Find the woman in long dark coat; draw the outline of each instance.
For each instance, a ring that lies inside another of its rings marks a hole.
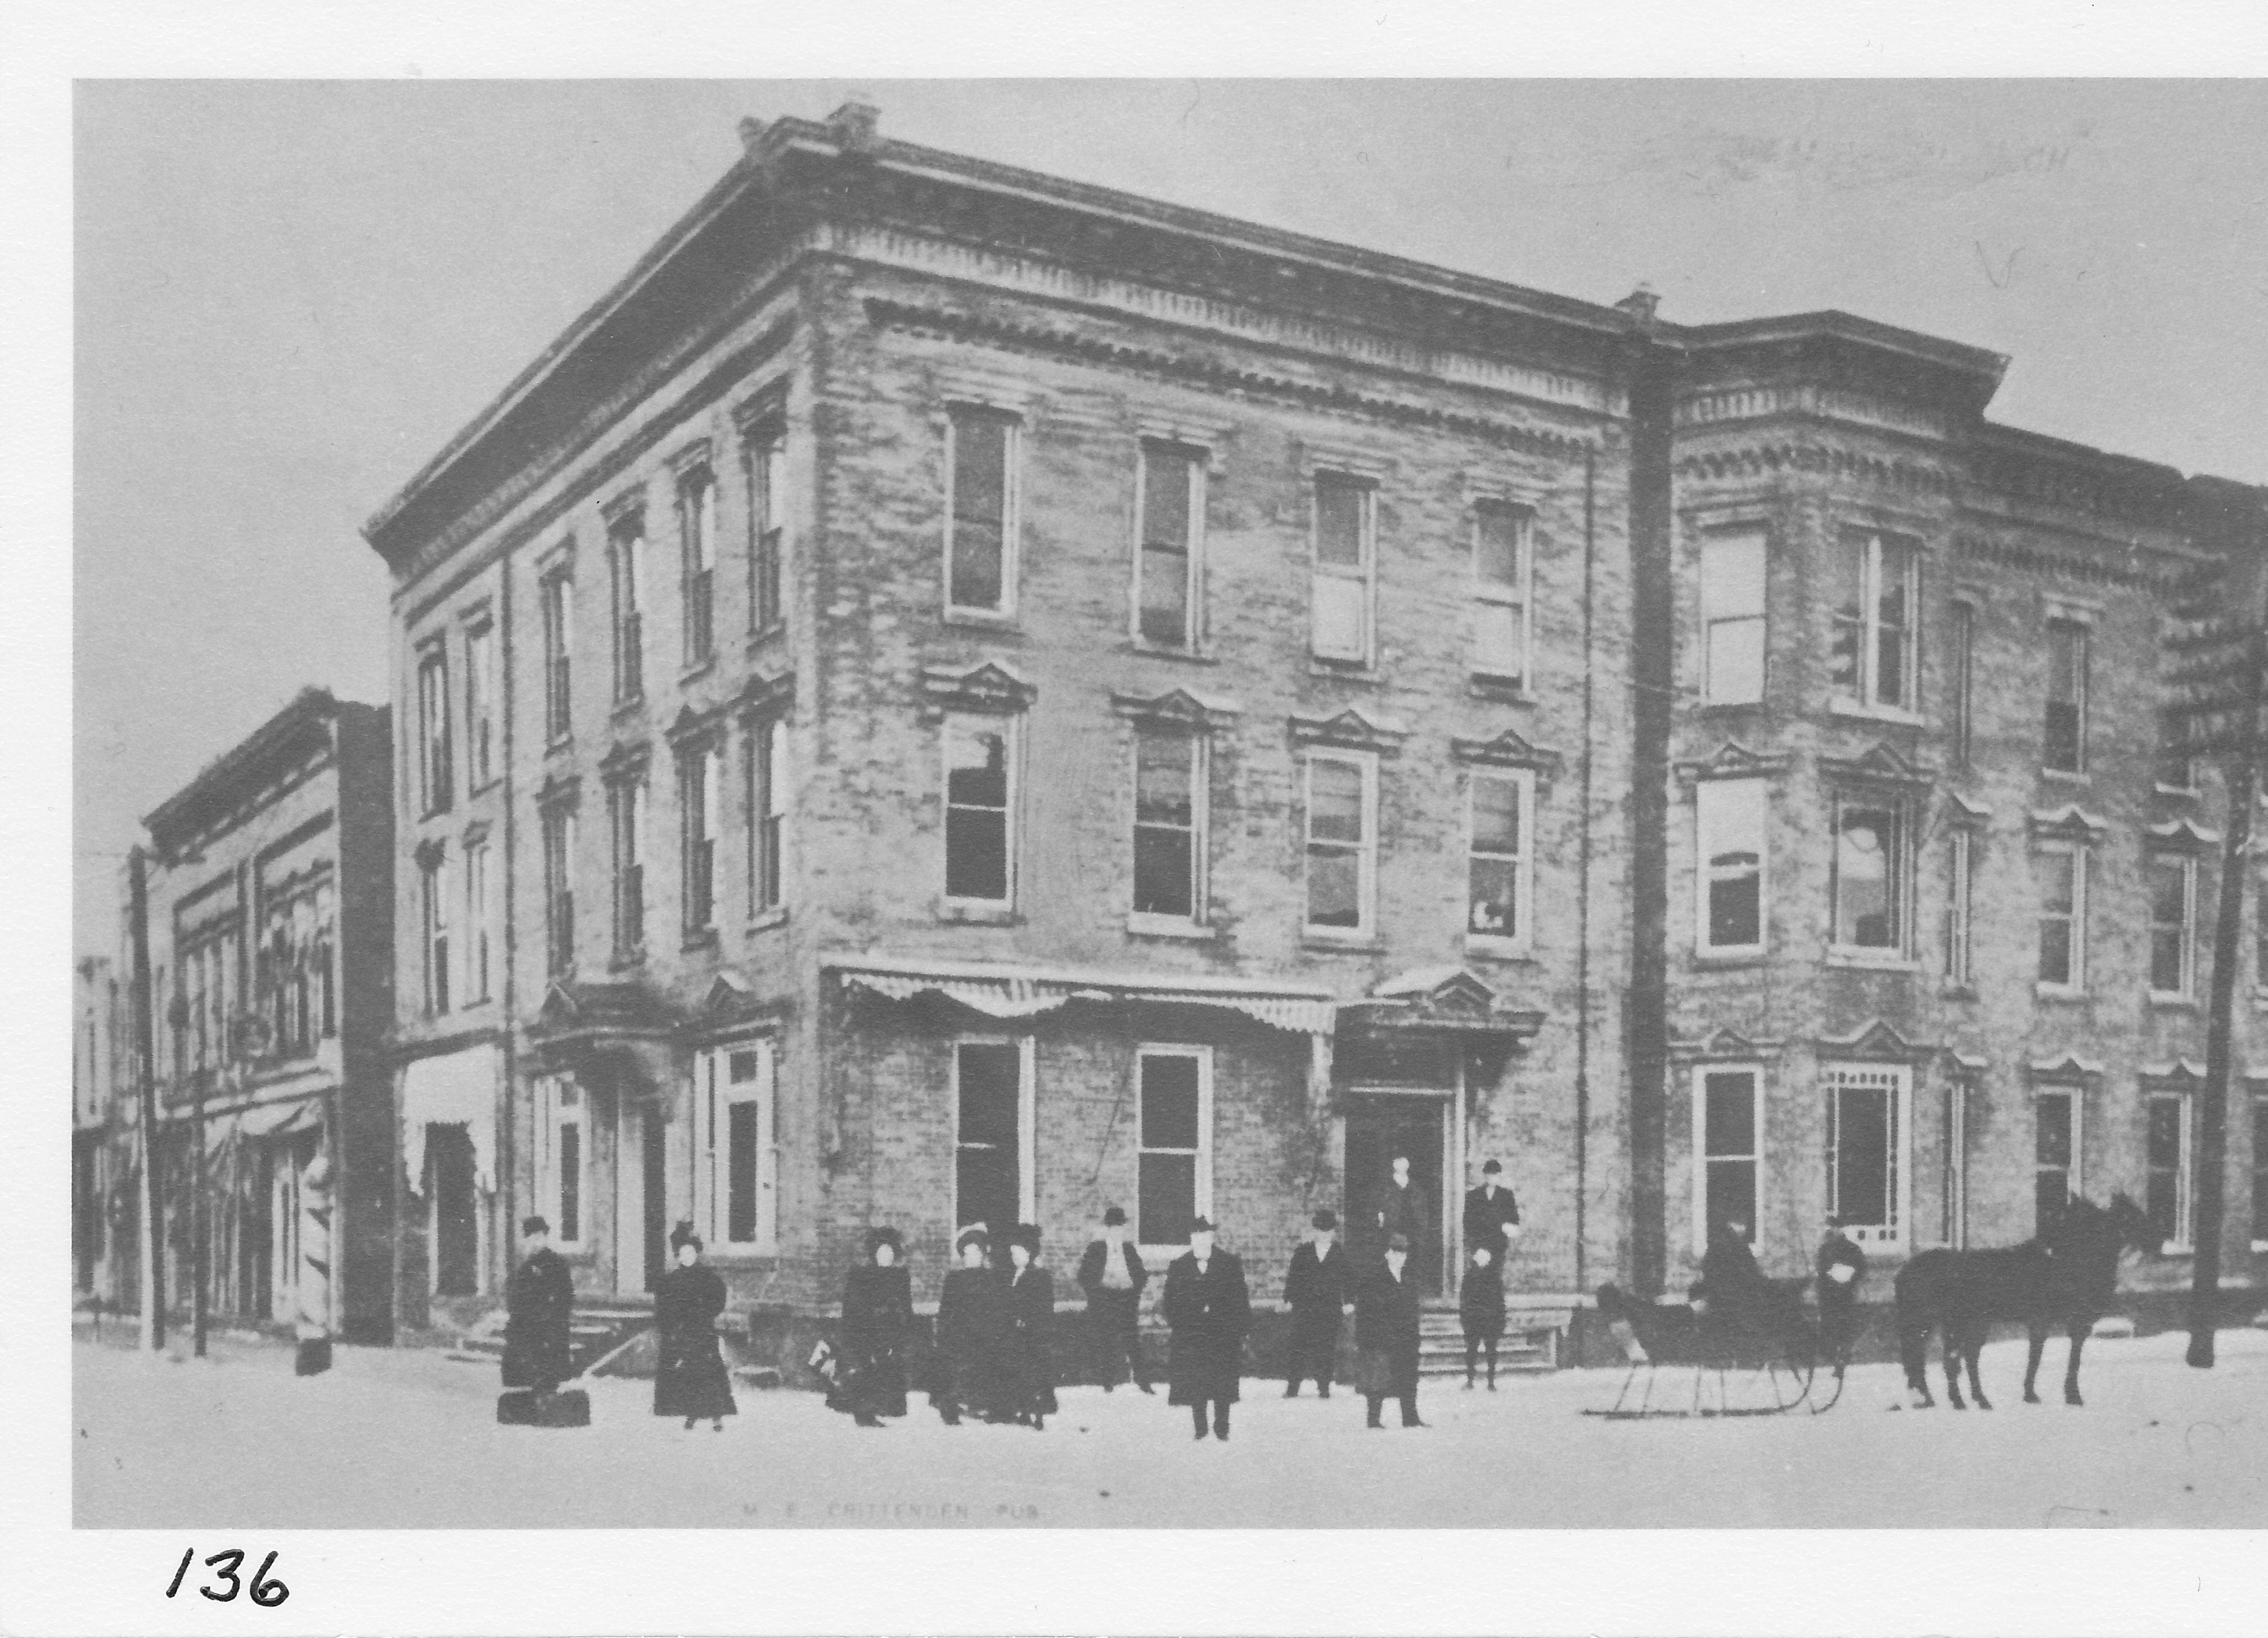
[[[909,1271],[898,1263],[903,1244],[896,1229],[887,1227],[868,1231],[865,1262],[850,1270],[843,1291],[838,1353],[843,1370],[828,1401],[831,1407],[851,1415],[858,1427],[880,1428],[881,1416],[904,1416],[907,1409],[906,1347],[914,1324]]]
[[[738,1413],[713,1323],[725,1306],[726,1291],[717,1272],[700,1262],[703,1242],[682,1222],[670,1237],[679,1265],[664,1276],[656,1293],[656,1317],[659,1350],[655,1383],[654,1414],[664,1417],[682,1416],[687,1431],[699,1420],[710,1419],[718,1433],[723,1431],[723,1417]]]
[[[1008,1411],[1014,1422],[1044,1431],[1044,1417],[1057,1411],[1050,1337],[1054,1308],[1051,1273],[1039,1265],[1040,1235],[1035,1224],[1017,1224],[1009,1239],[1010,1265],[1007,1278],[1009,1332],[1005,1388]]]
[[[955,1241],[961,1265],[945,1274],[940,1293],[931,1395],[932,1404],[947,1426],[958,1425],[964,1412],[990,1421],[1006,1420],[998,1374],[1005,1354],[1010,1331],[1008,1288],[1000,1273],[989,1265],[990,1239],[983,1227],[970,1227]]]

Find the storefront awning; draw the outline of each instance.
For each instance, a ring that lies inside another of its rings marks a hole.
[[[1318,986],[1251,983],[1199,976],[1121,975],[1050,967],[1022,967],[860,956],[827,960],[846,987],[858,987],[895,1000],[924,994],[939,994],[990,1017],[1004,1020],[1025,1019],[1057,1009],[1072,1001],[1208,1006],[1235,1011],[1266,1026],[1294,1034],[1328,1037],[1336,1026],[1336,1003],[1329,992]]]
[[[409,1060],[403,1072],[401,1099],[405,1163],[412,1190],[423,1189],[427,1127],[431,1125],[464,1125],[472,1146],[476,1186],[484,1192],[491,1190],[499,1057],[496,1045],[483,1044],[453,1052]]]

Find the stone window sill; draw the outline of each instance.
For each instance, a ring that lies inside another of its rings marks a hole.
[[[758,912],[747,924],[747,931],[752,933],[765,931],[785,925],[789,919],[789,911],[785,905],[775,905]]]
[[[719,935],[714,925],[685,931],[680,948],[688,952],[716,948],[719,942]]]
[[[642,692],[616,701],[613,705],[610,714],[612,719],[617,722],[643,714],[646,703],[645,696]]]
[[[2201,801],[2205,793],[2197,786],[2179,786],[2156,783],[2153,786],[2155,795],[2170,799],[2186,801]]]
[[[1521,962],[1534,960],[1528,940],[1468,933],[1463,943],[1467,954],[1476,958],[1502,962]]]
[[[571,732],[548,740],[545,748],[545,755],[554,756],[572,751],[573,739]]]
[[[1329,678],[1342,682],[1375,686],[1382,682],[1382,674],[1366,662],[1332,660],[1311,656],[1308,668],[1310,675]]]
[[[1529,686],[1529,680],[1475,671],[1468,677],[1468,693],[1474,697],[1513,705],[1535,705],[1537,697]]]
[[[992,631],[1012,631],[1019,627],[1019,620],[1012,612],[947,607],[940,617],[945,625],[981,629]]]
[[[1926,721],[1920,713],[1902,708],[1885,705],[1870,705],[1850,700],[1830,700],[1827,713],[1833,717],[1916,727],[1926,727]]]
[[[641,946],[633,949],[615,953],[609,958],[608,968],[609,972],[620,972],[634,970],[644,965],[646,958],[646,949]]]
[[[681,688],[714,670],[716,662],[713,648],[710,653],[681,668],[677,678]]]
[[[2148,1004],[2154,1008],[2176,1011],[2198,1012],[2201,1004],[2195,995],[2153,992],[2148,996]]]
[[[1383,939],[1374,933],[1335,934],[1328,931],[1308,929],[1303,931],[1300,942],[1304,948],[1336,953],[1379,953],[1385,948]]]
[[[1910,974],[1919,970],[1919,963],[1912,957],[1895,955],[1884,955],[1860,949],[1830,948],[1823,964],[1830,968]]]
[[[1126,919],[1125,932],[1134,937],[1200,942],[1219,941],[1223,936],[1219,928],[1183,919],[1132,912]]]
[[[2076,1003],[2086,1001],[2089,998],[2085,988],[2056,985],[2036,981],[2034,987],[2036,999],[2043,1000]]]
[[[777,620],[747,635],[746,647],[752,652],[785,636],[786,627],[784,621]]]
[[[1218,666],[1220,662],[1219,658],[1194,648],[1171,646],[1146,642],[1137,639],[1120,645],[1120,652],[1152,658],[1203,666]]]
[[[1948,981],[1940,985],[1939,994],[1942,999],[1972,1001],[1978,1000],[1978,992],[1973,985]]]
[[[2043,779],[2080,786],[2092,786],[2092,775],[2088,772],[2043,767],[2039,771],[2039,778]]]
[[[1718,951],[1697,948],[1690,956],[1694,966],[1705,969],[1726,969],[1762,966],[1768,962],[1768,952],[1762,948]]]
[[[954,924],[1007,926],[1020,925],[1021,919],[1012,904],[961,902],[942,898],[937,904],[935,912],[939,920]]]

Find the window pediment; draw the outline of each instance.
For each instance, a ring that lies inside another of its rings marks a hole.
[[[1846,1059],[1916,1063],[1937,1051],[1935,1045],[1911,1041],[1893,1026],[1880,1019],[1873,1019],[1848,1037],[1816,1037],[1815,1045],[1822,1053]]]
[[[1912,787],[1926,786],[1931,781],[1931,772],[1886,742],[1879,742],[1854,759],[1820,757],[1819,762],[1821,771],[1836,779]]]
[[[1775,777],[1787,772],[1793,759],[1787,753],[1764,754],[1753,751],[1735,741],[1729,741],[1705,758],[1677,762],[1674,768],[1680,783],[1692,784],[1702,780]]]
[[[1687,1038],[1672,1043],[1672,1055],[1688,1061],[1714,1060],[1729,1061],[1756,1060],[1776,1057],[1785,1044],[1778,1038],[1750,1037],[1727,1026],[1721,1026],[1704,1037]]]
[[[2068,1051],[2057,1056],[2029,1060],[2026,1066],[2034,1081],[2069,1084],[2100,1079],[2105,1071],[2102,1061]]]
[[[1301,749],[1327,746],[1369,750],[1381,756],[1396,755],[1409,731],[1390,719],[1371,717],[1358,708],[1349,707],[1329,718],[1292,715],[1289,719],[1289,731],[1293,746]]]
[[[1547,778],[1557,771],[1563,759],[1558,751],[1535,746],[1513,728],[1509,727],[1489,740],[1452,738],[1451,750],[1454,760],[1468,764],[1531,770]]]
[[[610,786],[631,781],[644,775],[650,764],[652,746],[645,742],[619,744],[611,749],[598,765],[602,782]]]
[[[2205,852],[2220,845],[2222,838],[2220,831],[2200,827],[2187,816],[2169,822],[2148,826],[2147,833],[2153,847],[2162,852],[2184,854]]]
[[[2067,804],[2059,809],[2032,809],[2029,816],[2029,830],[2035,840],[2057,840],[2088,844],[2098,842],[2109,834],[2109,820],[2087,811],[2076,804]]]
[[[1234,702],[1202,697],[1184,689],[1174,689],[1152,697],[1121,691],[1111,695],[1112,707],[1120,714],[1146,727],[1167,728],[1178,727],[1192,733],[1226,729],[1241,715],[1241,709]]]
[[[1968,829],[1981,829],[1988,823],[1992,816],[1992,808],[1982,804],[1970,801],[1957,793],[1948,792],[1946,800],[1945,820],[1948,824]]]
[[[926,712],[933,719],[949,712],[1012,714],[1027,711],[1036,699],[1038,688],[1003,661],[987,660],[965,669],[936,665],[924,668],[920,684]]]
[[[729,708],[733,713],[740,715],[783,715],[792,705],[795,690],[795,676],[792,670],[772,675],[753,674],[733,697]]]
[[[580,778],[578,774],[554,774],[547,778],[535,793],[537,808],[544,809],[572,806],[578,801]]]

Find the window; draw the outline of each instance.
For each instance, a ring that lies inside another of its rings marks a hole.
[[[419,715],[419,786],[422,811],[428,814],[442,812],[451,807],[453,760],[450,743],[450,713],[445,648],[438,640],[419,653],[416,676]]]
[[[1138,483],[1140,525],[1135,594],[1137,633],[1142,642],[1175,649],[1193,649],[1198,645],[1200,623],[1201,553],[1204,513],[1204,456],[1202,452],[1175,446],[1145,443],[1142,449]]]
[[[258,1009],[269,1026],[269,1051],[278,1058],[291,1059],[314,1051],[318,1041],[336,1032],[334,975],[335,903],[332,877],[328,871],[291,884],[261,883],[255,975]],[[189,953],[183,953],[185,972]]]
[[[2151,923],[2149,989],[2154,998],[2189,998],[2193,986],[2195,941],[2192,933],[2197,878],[2195,861],[2185,858],[2160,858],[2146,860],[2146,874],[2149,887]]]
[[[1374,492],[1368,483],[1341,475],[1318,475],[1314,490],[1314,569],[1312,592],[1312,647],[1317,658],[1365,663],[1371,653],[1372,594],[1374,553]]]
[[[1834,627],[1831,679],[1837,698],[1845,705],[1911,712],[1917,706],[1914,611],[1917,606],[1918,555],[1911,542],[1877,534],[1844,535],[1830,557]]]
[[[1845,952],[1899,956],[1906,951],[1905,911],[1911,895],[1904,811],[1896,801],[1868,795],[1837,795],[1835,800],[1835,837],[1831,890],[1833,948]]]
[[[1135,738],[1136,761],[1133,848],[1133,910],[1135,914],[1189,923],[1202,920],[1203,821],[1204,804],[1204,742],[1200,735],[1172,732],[1138,731]]]
[[[618,704],[632,702],[643,697],[645,543],[642,513],[632,512],[617,520],[610,533],[615,620],[615,699]]]
[[[1749,1243],[1756,1241],[1758,1225],[1761,1147],[1760,1074],[1756,1069],[1704,1067],[1695,1070],[1696,1147],[1699,1154],[1695,1204],[1694,1237],[1696,1252],[1705,1251],[1719,1226],[1736,1221],[1746,1224]]]
[[[785,500],[784,429],[776,423],[759,428],[744,455],[749,495],[750,633],[770,630],[783,621],[783,530]]]
[[[1698,878],[1697,945],[1703,953],[1760,953],[1764,947],[1764,904],[1766,809],[1764,784],[1758,780],[1704,780],[1696,786]]]
[[[682,761],[683,872],[683,925],[688,933],[707,931],[715,920],[716,845],[722,828],[721,813],[723,768],[721,747],[711,745],[689,752]]]
[[[1524,946],[1529,937],[1529,806],[1532,795],[1532,777],[1525,772],[1474,772],[1469,795],[1468,935],[1472,937]]]
[[[1944,1139],[1940,1186],[1941,1215],[1940,1241],[1954,1251],[1966,1249],[1967,1192],[1969,1147],[1969,1110],[1972,1092],[1971,1075],[1958,1072],[1947,1079],[1944,1088]]]
[[[1005,905],[1012,900],[1014,763],[1012,722],[996,718],[948,715],[945,723],[946,787],[946,897],[976,904]]]
[[[484,621],[468,629],[466,638],[466,712],[468,729],[468,789],[476,790],[487,785],[495,776],[496,646],[493,626]]]
[[[2073,846],[2045,851],[2038,855],[2041,886],[2038,982],[2043,987],[2077,992],[2085,988],[2085,933],[2088,851]]]
[[[1007,1226],[1030,1220],[1034,1211],[1033,1181],[1027,1163],[1033,1111],[1029,1088],[1030,1043],[1010,1041],[965,1041],[955,1044],[954,1067],[955,1133],[954,1221],[956,1228],[985,1223],[997,1236]]]
[[[2146,1214],[2168,1250],[2188,1251],[2191,1245],[2191,1139],[2188,1094],[2159,1092],[2147,1097]]]
[[[1949,834],[1945,978],[1953,985],[1965,987],[1971,983],[1971,937],[1974,879],[1973,869],[1974,836],[1967,829],[1955,828]]]
[[[2035,1236],[2043,1238],[2052,1233],[2073,1196],[2080,1190],[2080,1096],[2073,1090],[2043,1090],[2035,1095]]]
[[[468,1004],[488,1000],[491,996],[494,921],[490,845],[484,839],[467,844],[465,854],[467,926],[465,987]]]
[[[549,972],[555,977],[572,970],[575,946],[575,904],[572,867],[575,816],[571,809],[563,807],[546,808],[542,815],[542,837],[547,951]]]
[[[644,871],[647,836],[648,786],[644,778],[624,779],[608,786],[613,867],[614,955],[617,960],[632,958],[644,948],[646,901]]]
[[[1754,703],[1764,697],[1766,635],[1766,538],[1761,531],[1714,535],[1703,538],[1701,551],[1701,590],[1704,631],[1704,700],[1711,705]]]
[[[752,918],[779,906],[782,902],[782,848],[787,788],[784,728],[777,719],[757,722],[749,736],[747,754],[747,876],[749,886],[748,912]]]
[[[1948,682],[1952,697],[1951,749],[1955,766],[1965,769],[1971,765],[1974,716],[1974,655],[1977,609],[1972,603],[1955,601],[1948,609],[1949,632]]]
[[[716,483],[706,465],[688,470],[679,481],[678,512],[681,538],[684,609],[684,638],[686,664],[693,667],[707,661],[713,654],[716,533]]]
[[[2255,985],[2257,990],[2268,992],[2268,881],[2256,882],[2255,896]]]
[[[949,421],[949,506],[946,571],[947,610],[1012,615],[1014,604],[1016,511],[1013,476],[1017,424],[1012,417],[997,412],[961,406],[952,410]]]
[[[1313,752],[1307,758],[1306,926],[1308,932],[1359,936],[1371,932],[1375,870],[1375,763],[1366,756]]]
[[[778,1157],[776,1133],[777,1046],[770,1039],[736,1044],[700,1053],[696,1069],[694,1221],[711,1245],[767,1253],[776,1249]]]
[[[422,913],[424,1010],[433,1015],[450,1011],[450,881],[446,857],[437,850],[427,856],[422,866]]]
[[[1475,672],[1523,685],[1528,680],[1530,642],[1531,517],[1525,510],[1498,501],[1483,501],[1476,507],[1474,547],[1475,598]]]
[[[546,1078],[541,1083],[548,1110],[549,1151],[542,1158],[541,1193],[558,1248],[578,1250],[583,1241],[586,1150],[585,1104],[578,1084],[564,1076]]]
[[[2268,1096],[2256,1094],[2251,1102],[2252,1126],[2252,1177],[2250,1242],[2254,1250],[2268,1250]]]
[[[2051,621],[2048,625],[2049,681],[2042,766],[2051,771],[2079,773],[2086,771],[2086,742],[2088,688],[2089,633],[2086,626],[2069,621]]]
[[[573,581],[565,573],[553,572],[541,580],[541,597],[544,666],[543,691],[547,742],[557,742],[571,734],[571,647]]]
[[[2185,791],[2196,788],[2194,764],[2185,747],[2190,727],[2188,714],[2178,707],[2161,707],[2158,712],[2158,743],[2154,763],[2154,782],[2160,787],[2170,790]]]
[[[1840,1220],[1846,1234],[1862,1244],[1896,1245],[1904,1240],[1905,1108],[1909,1070],[1902,1066],[1850,1065],[1825,1066],[1827,1211]]]
[[[1135,1230],[1138,1244],[1162,1248],[1187,1245],[1194,1217],[1211,1212],[1211,1066],[1209,1048],[1142,1047],[1137,1052],[1139,1147]]]

